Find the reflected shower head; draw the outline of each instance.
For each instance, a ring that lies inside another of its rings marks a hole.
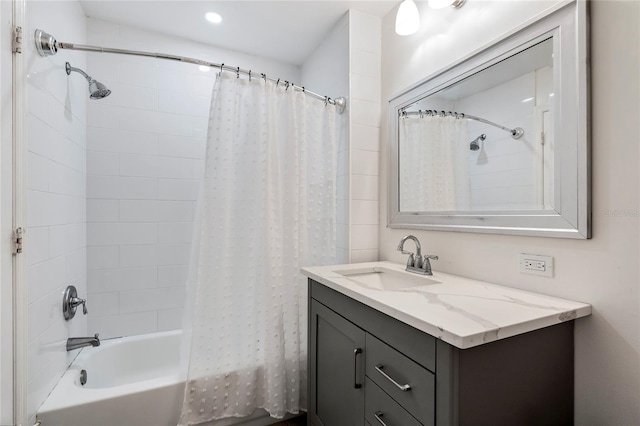
[[[470,143],[470,150],[475,151],[480,150],[479,141],[484,141],[486,138],[486,134],[482,134],[479,136]]]
[[[90,99],[101,99],[111,94],[111,91],[103,84],[94,79],[88,75],[81,69],[72,67],[69,62],[66,62],[65,67],[67,75],[70,75],[72,71],[78,72],[85,77],[89,84]]]

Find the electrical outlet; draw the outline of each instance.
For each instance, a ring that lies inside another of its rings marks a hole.
[[[520,253],[519,271],[523,273],[551,277],[553,277],[553,271],[554,267],[553,262],[553,257],[547,256],[523,253]]]

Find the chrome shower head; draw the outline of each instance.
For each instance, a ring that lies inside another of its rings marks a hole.
[[[470,143],[470,150],[472,151],[476,151],[480,149],[479,142],[480,141],[484,141],[486,138],[486,134],[482,134],[479,136]]]
[[[67,75],[70,75],[72,71],[78,72],[85,77],[89,84],[90,98],[95,100],[97,99],[101,99],[111,94],[111,91],[103,84],[99,82],[91,77],[81,69],[72,67],[69,62],[66,62],[65,67]]]

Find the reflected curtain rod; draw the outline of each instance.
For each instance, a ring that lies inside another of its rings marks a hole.
[[[514,139],[519,139],[524,133],[524,129],[518,127],[511,129],[509,128],[479,117],[462,113],[454,112],[449,111],[449,112],[433,110],[421,110],[408,112],[403,110],[398,113],[403,117],[414,116],[420,116],[420,118],[425,116],[440,117],[452,116],[458,119],[469,119],[481,122],[501,129],[509,132]]]
[[[150,57],[200,65],[232,72],[239,76],[239,74],[248,75],[250,80],[253,76],[274,82],[277,86],[282,83],[285,87],[300,91],[317,99],[324,100],[326,104],[331,104],[336,106],[338,113],[342,114],[346,107],[346,99],[343,97],[333,99],[305,89],[304,87],[295,85],[287,81],[270,77],[263,73],[255,73],[250,70],[245,70],[238,67],[233,67],[223,64],[219,64],[203,60],[188,57],[159,53],[85,45],[63,42],[59,42],[51,35],[42,30],[38,29],[35,32],[35,42],[38,53],[42,56],[53,56],[61,49],[105,53],[110,53],[128,55]]]

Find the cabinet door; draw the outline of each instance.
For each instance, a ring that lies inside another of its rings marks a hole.
[[[321,426],[351,426],[364,424],[364,358],[365,332],[333,311],[311,298],[310,301],[309,342],[310,340],[309,367],[310,386],[309,393],[309,420],[311,424]]]

